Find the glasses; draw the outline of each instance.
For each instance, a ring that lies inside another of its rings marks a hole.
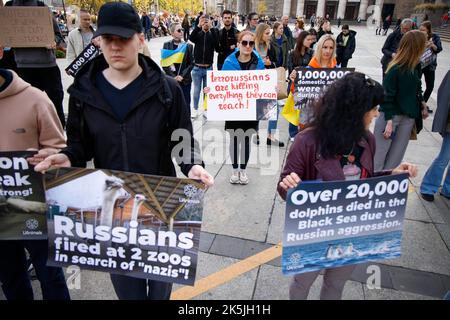
[[[246,47],[247,46],[253,47],[255,44],[255,42],[254,41],[250,41],[242,40],[241,42],[242,46]]]
[[[253,18],[250,20],[255,21],[260,20],[257,18]]]

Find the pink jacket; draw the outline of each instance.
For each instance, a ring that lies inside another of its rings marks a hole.
[[[46,148],[53,148],[60,149],[66,147],[64,133],[55,109],[51,101],[46,94],[23,80],[15,73],[11,71],[13,75],[13,79],[9,86],[0,92],[0,151],[19,151],[31,148],[39,149]]]

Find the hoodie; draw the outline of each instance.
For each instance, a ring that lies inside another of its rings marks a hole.
[[[0,91],[0,116],[1,122],[0,147],[0,151],[10,151],[25,150],[31,148],[37,149],[48,148],[53,148],[60,149],[65,147],[65,142],[64,133],[53,104],[46,94],[23,80],[14,72],[8,70],[0,69],[0,75],[4,78],[8,78],[7,74],[12,75],[12,82]]]

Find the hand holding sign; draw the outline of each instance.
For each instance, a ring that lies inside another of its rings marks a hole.
[[[297,174],[293,172],[292,173],[288,175],[281,181],[279,185],[285,190],[288,191],[288,189],[297,187],[297,186],[301,181],[301,180]]]
[[[38,152],[31,157],[27,158],[28,163],[29,163],[32,165],[36,165],[43,161],[48,157],[51,155],[57,154],[59,151],[58,149],[52,148],[44,148],[40,150],[39,151],[35,149],[29,149],[26,151],[36,151]]]
[[[198,165],[194,165],[191,169],[188,174],[189,179],[194,179],[201,180],[205,185],[209,187],[213,186],[214,182],[214,179],[202,166]]]
[[[410,163],[405,162],[401,164],[397,167],[398,168],[393,169],[392,174],[395,174],[408,173],[410,177],[416,177],[418,172],[418,168],[417,165],[410,164]]]
[[[51,168],[67,167],[71,167],[71,163],[67,155],[58,153],[60,154],[57,154],[51,155],[41,162],[35,166],[34,170],[38,172],[42,172],[43,173]]]

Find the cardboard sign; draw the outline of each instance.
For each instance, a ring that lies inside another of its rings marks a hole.
[[[25,47],[43,47],[50,46],[55,42],[55,38],[51,13],[48,7],[17,7],[0,7],[0,44],[4,47],[11,47],[16,48]]]
[[[289,190],[286,200],[286,206],[285,225],[283,239],[282,270],[284,275],[289,275],[348,265],[363,263],[368,261],[398,258],[401,254],[401,241],[409,184],[407,173],[353,181],[334,181],[330,182],[312,181],[301,182],[296,189]]]
[[[276,70],[270,70],[232,71],[222,71],[212,70],[207,72],[207,85],[211,91],[207,94],[208,102],[208,120],[216,121],[233,120],[271,120],[276,119],[277,112],[272,112],[276,107],[277,93],[276,89],[277,81],[277,75]]]

